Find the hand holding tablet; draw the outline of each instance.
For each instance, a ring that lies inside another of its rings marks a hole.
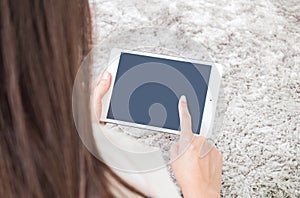
[[[92,100],[93,102],[92,104],[94,108],[94,111],[90,111],[92,112],[92,117],[93,121],[100,121],[100,119],[102,111],[102,99],[109,89],[111,85],[111,75],[109,72],[105,71],[100,75],[100,76],[98,80],[97,80],[93,89],[93,96]]]
[[[195,61],[191,61],[181,58],[137,52],[132,51],[115,49],[112,53],[114,55],[111,59],[109,66],[107,70],[112,74],[112,85],[108,91],[108,94],[103,97],[103,107],[101,115],[101,121],[165,132],[177,134],[180,130],[180,125],[177,106],[180,96],[185,95],[189,104],[192,122],[192,130],[194,134],[200,134],[204,135],[210,132],[216,106],[218,95],[221,76],[221,69],[210,63]]]

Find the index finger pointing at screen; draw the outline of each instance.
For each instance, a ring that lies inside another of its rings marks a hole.
[[[189,112],[187,100],[185,96],[181,96],[179,101],[178,108],[180,120],[180,127],[181,129],[179,143],[179,152],[181,152],[192,140],[194,136],[192,130],[191,116]]]

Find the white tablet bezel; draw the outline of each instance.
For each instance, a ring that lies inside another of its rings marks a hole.
[[[108,111],[115,81],[116,74],[118,69],[120,57],[121,53],[129,53],[138,55],[142,55],[159,58],[162,58],[187,62],[198,64],[205,64],[211,66],[211,71],[208,86],[207,92],[201,124],[200,133],[194,135],[202,135],[206,136],[211,133],[212,126],[214,118],[217,102],[218,96],[221,80],[222,72],[222,68],[220,65],[214,64],[211,62],[205,62],[196,60],[192,60],[184,58],[175,57],[164,55],[159,55],[150,53],[133,51],[129,50],[119,49],[114,49],[111,51],[110,60],[108,65],[107,71],[111,73],[112,77],[112,82],[111,86],[108,91],[102,99],[102,111],[100,120],[104,122],[113,123],[128,126],[157,131],[176,134],[179,134],[179,131],[175,130],[157,127],[146,125],[128,122],[117,120],[107,118]]]

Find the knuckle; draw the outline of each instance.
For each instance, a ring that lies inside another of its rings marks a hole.
[[[197,137],[194,137],[194,139],[191,144],[193,145],[194,149],[198,149],[199,150],[201,144],[198,140]]]
[[[206,139],[205,137],[201,135],[201,136],[196,137],[200,140],[198,141],[201,141],[203,142],[207,140]]]
[[[189,145],[189,149],[193,152],[197,152],[197,145],[195,145],[194,141],[190,143],[192,144]]]
[[[203,136],[195,136],[195,143],[199,146],[200,146],[205,142],[206,138]]]
[[[182,117],[185,119],[189,120],[191,118],[190,114],[186,111],[183,111],[182,113]]]

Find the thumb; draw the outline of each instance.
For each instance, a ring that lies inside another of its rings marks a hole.
[[[109,72],[105,71],[100,78],[100,79],[97,83],[96,87],[96,91],[97,95],[96,94],[97,99],[100,98],[101,100],[104,95],[105,95],[109,88],[111,83],[111,74]]]
[[[108,91],[111,84],[111,75],[109,72],[105,71],[100,78],[96,85],[94,92],[93,98],[94,102],[94,106],[96,115],[96,120],[99,120],[101,116],[102,108],[102,99],[103,97],[107,92]]]
[[[192,126],[190,113],[189,113],[187,101],[185,96],[181,96],[179,101],[178,108],[180,121],[181,133],[180,132],[179,147],[180,151],[182,151],[192,140],[194,136],[192,130]]]

